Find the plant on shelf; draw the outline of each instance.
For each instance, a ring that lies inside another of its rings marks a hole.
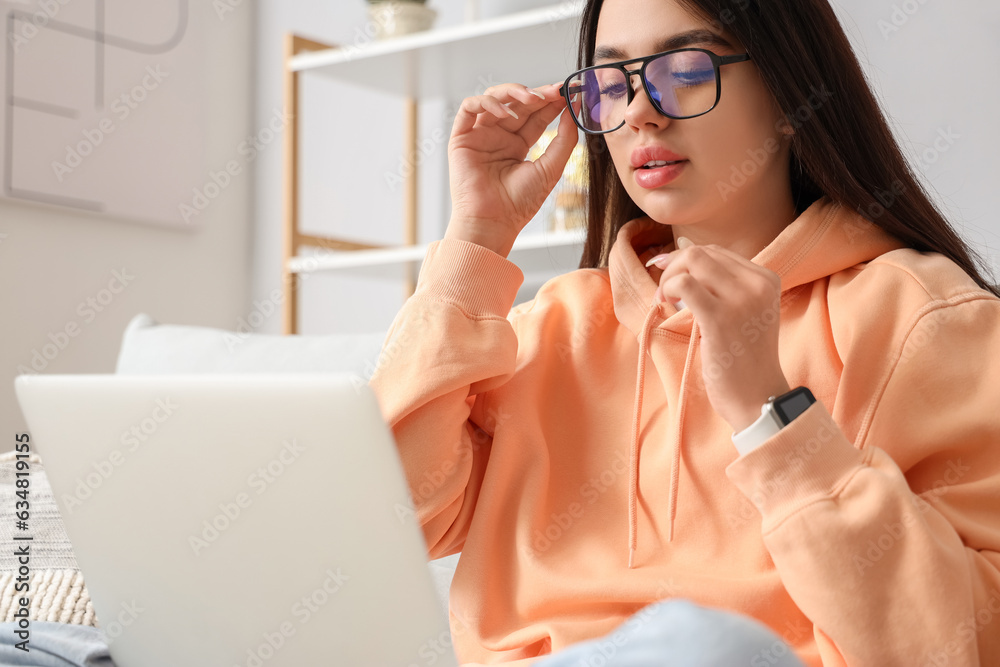
[[[431,27],[437,14],[435,10],[426,6],[426,0],[367,0],[369,18],[375,26],[375,35],[377,39],[385,39],[426,30]]]

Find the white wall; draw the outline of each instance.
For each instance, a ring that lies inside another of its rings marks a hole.
[[[26,427],[14,396],[13,381],[20,365],[31,370],[32,361],[46,373],[113,372],[124,326],[137,312],[146,312],[162,322],[230,327],[248,310],[252,174],[240,175],[201,215],[205,226],[198,232],[170,230],[33,205],[0,201],[0,410],[0,421],[5,438]],[[220,18],[209,2],[192,2],[189,37],[206,39],[208,145],[204,149],[204,174],[236,157],[237,146],[252,129],[252,47],[255,11],[247,2]],[[123,272],[127,285],[114,282],[115,294],[108,287],[116,271]],[[66,327],[76,335],[65,335]]]
[[[881,98],[900,144],[930,188],[930,193],[959,232],[989,259],[996,282],[1000,281],[1000,193],[994,184],[1000,174],[996,156],[1000,146],[1000,125],[996,121],[1000,100],[997,71],[1000,66],[1000,7],[994,0],[833,0],[833,4],[853,42],[877,95]]]
[[[932,160],[923,171],[935,197],[959,229],[996,264],[1000,259],[1000,223],[996,215],[1000,198],[991,182],[997,174],[993,154],[1000,146],[1000,129],[993,119],[1000,108],[1000,88],[994,85],[1000,57],[1000,21],[996,4],[983,0],[834,0],[833,4],[889,113],[904,150],[917,162],[927,149]],[[402,112],[398,101],[307,76],[303,94],[302,200],[304,225],[312,232],[387,243],[402,243],[402,199],[384,185],[384,172],[399,169]],[[259,18],[257,114],[262,117],[281,104],[281,37],[288,30],[329,43],[364,45],[367,7],[363,0],[259,0]],[[300,311],[301,333],[367,332],[386,329],[403,302],[401,273],[394,279],[357,278],[344,273],[314,274],[304,283]],[[258,160],[253,298],[261,300],[280,285],[281,151],[275,148]],[[419,242],[428,242],[443,235],[448,213],[445,142],[431,155],[422,172]],[[481,14],[485,17],[559,2],[523,0],[481,0]],[[440,127],[450,132],[452,118],[441,118],[446,105],[421,105],[421,138]],[[429,5],[439,10],[438,27],[464,21],[465,0],[430,0]],[[949,131],[958,136],[942,152],[933,148],[939,132]],[[270,317],[259,330],[279,333],[280,318]],[[364,118],[345,132],[340,124],[351,118]],[[884,36],[880,20],[899,28]],[[512,43],[510,49],[531,49],[533,45]],[[345,112],[336,105],[348,103],[355,107]]]

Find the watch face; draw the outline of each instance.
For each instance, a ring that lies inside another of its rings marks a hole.
[[[801,414],[811,405],[815,402],[815,399],[807,387],[799,387],[775,400],[774,405],[775,411],[784,424],[788,424]]]

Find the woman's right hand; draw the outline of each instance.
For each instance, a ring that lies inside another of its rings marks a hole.
[[[525,160],[529,150],[537,141],[547,127],[567,106],[559,91],[560,83],[535,88],[537,95],[521,84],[507,83],[488,88],[482,95],[465,98],[456,116],[448,146],[449,176],[452,204],[452,214],[445,236],[479,243],[506,257],[517,236],[537,212],[558,181],[578,140],[578,131],[569,113],[562,114],[556,135],[542,156],[533,162]]]

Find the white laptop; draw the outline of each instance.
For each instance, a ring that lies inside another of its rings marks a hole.
[[[437,598],[427,563],[425,542],[415,518],[391,431],[383,420],[373,392],[347,375],[36,375],[16,378],[16,394],[30,429],[32,447],[41,457],[100,623],[110,635],[110,652],[118,667],[215,666],[219,667],[455,665],[446,616]]]

